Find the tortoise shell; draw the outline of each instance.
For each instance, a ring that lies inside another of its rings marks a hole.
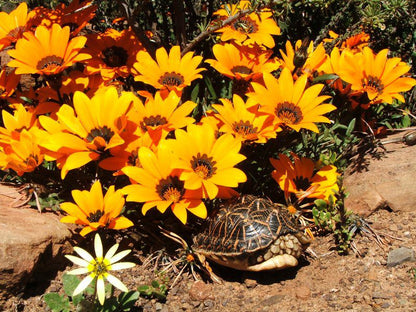
[[[224,205],[213,219],[209,220],[206,230],[198,234],[194,239],[194,251],[220,264],[238,269],[249,270],[257,270],[255,266],[277,255],[290,255],[281,261],[289,263],[271,264],[275,269],[297,265],[297,259],[301,253],[304,245],[310,241],[299,231],[298,225],[287,210],[265,198],[261,198],[250,195],[242,196],[238,203]],[[267,269],[271,267],[266,265]]]

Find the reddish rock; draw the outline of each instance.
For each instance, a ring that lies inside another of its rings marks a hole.
[[[43,275],[43,279],[52,270],[56,270],[59,265],[63,263],[63,254],[70,252],[71,245],[66,242],[71,233],[66,225],[59,222],[59,217],[52,213],[39,213],[36,209],[18,208],[0,206],[0,300],[24,292],[26,285],[30,279],[38,275]]]
[[[203,301],[206,299],[211,299],[213,298],[212,293],[212,286],[203,282],[204,281],[195,281],[192,285],[189,291],[189,294],[191,299],[197,301]]]
[[[411,211],[415,209],[416,205],[415,179],[416,175],[416,145],[410,146],[400,143],[393,143],[385,144],[386,151],[381,154],[379,158],[374,158],[369,155],[364,157],[365,166],[361,170],[357,170],[357,163],[353,162],[346,172],[344,179],[344,185],[349,195],[345,201],[346,208],[362,216],[367,216],[374,212],[375,210],[388,207],[394,211]],[[397,134],[385,140],[401,138],[403,134]]]

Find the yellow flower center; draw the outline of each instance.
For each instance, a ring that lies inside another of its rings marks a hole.
[[[238,19],[237,20],[233,25],[234,29],[242,33],[248,34],[257,32],[258,28],[258,27],[255,21],[249,17],[245,16]]]
[[[111,46],[102,51],[103,59],[104,63],[110,67],[119,67],[123,66],[127,64],[128,57],[128,53],[127,52],[124,48],[116,46]]]
[[[161,199],[175,203],[179,202],[184,192],[183,186],[183,182],[178,179],[178,177],[174,177],[170,176],[165,179],[160,180],[159,184],[156,187],[157,192],[159,195]]]
[[[246,66],[242,65],[238,65],[240,66],[234,66],[231,70],[232,73],[234,74],[238,73],[241,74],[248,75],[252,73],[252,70]]]
[[[183,75],[180,74],[175,72],[169,72],[171,73],[166,73],[159,78],[158,82],[163,85],[169,87],[175,87],[179,86],[184,83],[184,79]]]
[[[376,93],[381,94],[384,88],[384,86],[381,82],[381,80],[377,77],[376,77],[369,75],[361,80],[362,86],[365,89],[369,89]]]
[[[162,115],[158,115],[154,116],[151,116],[143,118],[143,121],[139,124],[141,125],[141,129],[145,132],[147,131],[147,126],[154,127],[167,124],[167,120],[166,118],[161,116]]]
[[[216,166],[215,168],[216,161],[214,161],[212,157],[209,157],[205,154],[201,155],[199,152],[196,157],[194,155],[192,158],[191,162],[191,166],[195,173],[203,179],[208,179],[213,176],[216,170]]]
[[[245,136],[258,133],[257,132],[257,127],[255,127],[248,121],[244,121],[240,120],[239,122],[234,122],[233,124],[233,128],[235,132],[243,136]]]
[[[96,259],[92,261],[90,270],[94,276],[104,276],[111,270],[111,266],[108,259],[98,258],[96,258]]]
[[[93,141],[95,137],[102,137],[105,141],[108,144],[110,140],[114,135],[114,133],[109,127],[105,126],[101,128],[96,128],[91,130],[87,137],[87,141],[88,139],[91,143]]]
[[[60,57],[55,55],[50,55],[52,56],[47,56],[38,61],[37,68],[39,70],[44,70],[44,69],[52,71],[53,70],[58,67],[60,67],[63,63],[63,58]]]
[[[297,208],[296,210],[295,206],[291,205],[290,204],[287,208],[290,214],[292,214],[292,215],[296,213],[297,212]]]
[[[93,222],[99,222],[100,218],[103,216],[103,212],[100,210],[96,210],[98,211],[93,212],[88,215],[87,220],[92,223]]]
[[[292,103],[288,102],[284,102],[282,103],[278,103],[275,109],[275,115],[279,118],[282,123],[289,124],[298,124],[303,118],[302,112],[301,112],[300,108]]]

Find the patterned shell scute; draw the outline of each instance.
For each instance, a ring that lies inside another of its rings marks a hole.
[[[269,246],[278,236],[298,232],[289,214],[285,211],[280,209],[269,200],[252,196],[245,196],[239,203],[221,208],[215,219],[210,222],[207,230],[196,237],[196,245],[200,249],[220,254],[237,255],[254,252]]]

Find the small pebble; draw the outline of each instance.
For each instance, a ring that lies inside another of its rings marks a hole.
[[[296,294],[295,292],[296,298],[300,299],[305,300],[309,298],[310,298],[311,294],[311,290],[306,286],[300,286],[296,288]]]

